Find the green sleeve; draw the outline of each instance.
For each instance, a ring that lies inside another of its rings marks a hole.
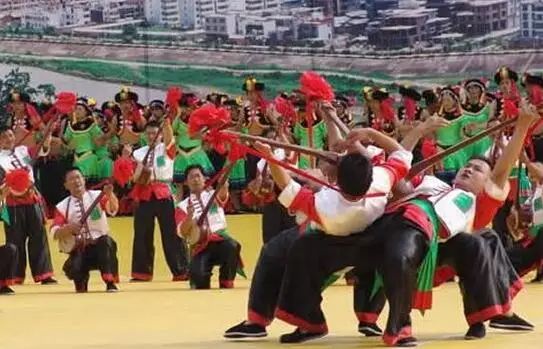
[[[303,129],[299,123],[296,123],[293,130],[293,136],[296,142],[299,143],[300,143],[303,136]]]
[[[90,130],[90,135],[92,136],[93,140],[97,138],[98,137],[102,136],[104,134],[103,132],[98,125],[99,124],[94,123]]]
[[[72,140],[73,136],[73,131],[72,133],[71,127],[67,126],[64,133],[63,137],[66,142],[68,143]]]

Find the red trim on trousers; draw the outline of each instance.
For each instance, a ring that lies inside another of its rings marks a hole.
[[[251,309],[248,309],[248,315],[247,320],[252,323],[259,325],[263,327],[266,327],[270,325],[273,319],[267,319],[263,316]]]
[[[412,331],[411,326],[406,326],[401,329],[397,335],[391,335],[385,332],[385,333],[382,338],[384,342],[387,346],[395,346],[399,340],[407,338],[412,336]]]
[[[227,289],[234,288],[234,280],[219,280],[219,284],[221,288],[225,288]]]
[[[16,280],[14,279],[2,279],[4,280],[0,280],[0,287],[4,287],[14,285],[16,284]]]
[[[511,310],[511,301],[518,293],[522,289],[523,285],[522,280],[518,279],[509,289],[509,295],[510,299],[504,304],[500,305],[493,305],[486,308],[480,311],[470,314],[466,314],[466,320],[470,326],[474,324],[486,321],[496,316],[505,314]]]
[[[420,291],[416,290],[413,296],[412,303],[412,308],[416,309],[423,310],[431,309],[432,306],[433,294],[432,290],[424,291]]]
[[[101,274],[102,280],[105,282],[107,282],[120,283],[118,274],[106,273],[102,273],[104,274]]]
[[[380,315],[376,313],[362,312],[355,312],[356,316],[359,322],[362,322],[370,324],[375,324],[377,321],[379,316]]]
[[[174,275],[172,278],[173,283],[174,282],[183,281],[187,281],[189,280],[189,276],[186,272],[185,274],[178,275]]]
[[[277,308],[275,312],[275,317],[301,329],[302,330],[311,333],[328,333],[328,328],[326,323],[318,324],[312,324],[302,319],[279,308]]]
[[[22,285],[24,282],[25,278],[23,277],[17,277],[12,280],[14,280],[14,284],[17,285]]]
[[[446,282],[456,275],[456,270],[452,267],[448,266],[444,265],[446,266],[437,267],[434,276],[434,280],[433,287],[437,287]]]
[[[150,281],[153,279],[153,275],[152,274],[138,273],[132,272],[131,275],[132,278],[135,279],[145,281]]]
[[[37,283],[52,277],[54,276],[54,273],[52,272],[48,272],[46,273],[42,273],[44,274],[37,275],[33,277],[35,282]]]

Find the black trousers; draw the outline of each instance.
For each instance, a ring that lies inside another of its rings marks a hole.
[[[27,254],[27,244],[28,246],[28,258],[32,275],[36,283],[53,276],[53,271],[44,218],[41,206],[37,204],[31,205],[20,205],[11,207],[7,206],[10,220],[10,224],[4,223],[4,228],[6,235],[6,242],[13,244],[17,247],[18,255],[15,276],[17,283],[22,283],[25,277]]]
[[[376,282],[376,271],[373,270],[369,271],[361,271],[355,268],[350,274],[354,279],[353,306],[356,317],[359,322],[370,324],[375,324],[377,321],[386,303],[386,298],[383,286],[379,288],[373,296],[374,283]]]
[[[376,262],[379,254],[377,250],[367,249],[367,253],[360,254],[360,246],[371,243],[379,236],[375,234],[366,235],[366,231],[348,236],[334,236],[321,233],[304,235],[297,239],[293,244],[288,255],[286,267],[275,316],[284,321],[309,332],[326,333],[328,329],[321,307],[322,298],[321,293],[326,280],[335,272],[343,270],[347,267],[357,266],[357,271],[360,275],[377,267]]]
[[[299,228],[295,227],[281,233],[272,239],[262,247],[254,272],[250,288],[248,310],[248,320],[263,326],[268,326],[273,320],[285,269],[288,254],[290,249],[293,244],[300,236]]]
[[[296,222],[295,217],[288,214],[288,210],[276,200],[268,204],[263,207],[262,218],[262,222],[263,242],[266,243],[279,234],[283,231],[290,229],[296,226]]]
[[[11,285],[15,283],[15,273],[17,262],[17,247],[13,244],[9,243],[0,247],[0,288]]]
[[[71,252],[63,267],[63,269],[68,279],[72,280],[77,283],[83,282],[87,282],[89,278],[89,272],[92,270],[99,270],[103,281],[107,283],[110,282],[119,283],[117,251],[117,243],[109,236],[106,235],[99,238],[95,244],[87,246],[82,250],[78,250]]]
[[[501,240],[503,245],[506,249],[511,248],[514,244],[512,237],[507,226],[506,220],[510,213],[511,209],[513,205],[513,201],[507,200],[499,209],[494,217],[492,222],[492,226],[493,230],[497,233]]]
[[[149,201],[144,202],[140,202],[134,213],[134,227],[135,233],[133,245],[132,264],[132,277],[141,280],[151,280],[153,275],[154,259],[154,238],[155,218],[157,218],[159,225],[161,234],[162,244],[167,264],[174,278],[186,275],[188,263],[187,250],[184,240],[176,235],[176,229],[174,207],[172,199],[157,200],[153,198]]]
[[[537,237],[525,245],[519,242],[506,249],[507,254],[518,274],[522,277],[532,270],[539,269],[540,264],[543,259],[543,232],[540,232]]]
[[[459,278],[464,307],[464,313],[467,321],[470,325],[488,320],[498,315],[502,315],[510,310],[512,300],[522,287],[522,282],[506,252],[498,235],[493,231],[489,229],[473,234],[458,234],[445,242],[439,244],[438,261],[439,266],[449,266],[454,268]]]
[[[228,239],[221,241],[215,241],[209,242],[205,249],[194,256],[191,261],[190,266],[190,280],[192,288],[199,289],[210,289],[210,279],[212,275],[212,268],[219,265],[219,283],[221,288],[232,288],[238,266],[239,252],[241,247],[239,243],[233,239]]]

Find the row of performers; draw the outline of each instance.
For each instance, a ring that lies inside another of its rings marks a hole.
[[[269,171],[278,193],[275,200],[295,215],[304,232],[297,226],[276,234],[263,247],[251,285],[248,319],[224,333],[229,338],[266,336],[266,328],[275,316],[297,327],[293,333],[281,337],[281,342],[300,342],[326,335],[327,327],[320,305],[322,288],[337,271],[354,266],[358,279],[355,285],[355,304],[361,333],[380,334],[376,321],[386,298],[390,304],[390,312],[383,338],[387,345],[411,346],[417,342],[411,333],[410,308],[430,309],[433,285],[456,273],[460,279],[466,318],[470,326],[466,338],[480,338],[485,336],[484,322],[490,319],[490,326],[505,329],[530,330],[534,327],[512,312],[512,299],[522,287],[520,277],[542,259],[543,239],[539,233],[541,223],[541,196],[526,201],[533,210],[525,230],[525,240],[506,250],[494,232],[485,229],[506,199],[510,187],[508,179],[528,132],[539,115],[536,109],[524,104],[511,137],[494,164],[484,158],[472,158],[457,174],[452,187],[432,176],[419,177],[408,182],[402,180],[408,172],[413,158],[411,151],[423,136],[451,124],[443,118],[431,117],[403,137],[402,144],[372,128],[353,130],[343,142],[332,117],[336,109],[326,103],[316,110],[327,125],[329,143],[339,152],[348,151],[336,164],[321,163],[323,175],[328,181],[325,188],[306,188],[273,161],[260,167]],[[135,151],[133,155],[138,163],[135,176],[138,205],[134,218],[135,233],[132,269],[133,280],[149,281],[153,272],[153,221],[158,217],[167,261],[175,280],[190,279],[195,288],[208,288],[212,265],[220,265],[220,287],[232,287],[235,272],[241,272],[240,245],[228,235],[222,207],[228,195],[228,186],[220,185],[216,191],[206,190],[203,169],[198,166],[189,167],[186,173],[190,194],[186,200],[175,206],[167,182],[172,179],[175,155],[174,134],[167,120],[163,130],[155,123],[148,123],[145,129],[148,139],[159,140]],[[63,182],[71,194],[59,203],[51,232],[63,251],[70,255],[63,269],[81,293],[86,291],[89,269],[99,268],[108,290],[115,291],[118,279],[115,243],[108,234],[106,212],[114,214],[118,202],[110,187],[100,193],[86,190],[84,177],[79,169],[68,170]],[[25,146],[16,146],[13,132],[7,128],[0,130],[0,165],[4,170],[8,222],[6,226],[8,244],[2,248],[2,290],[9,292],[9,284],[24,278],[25,240],[29,239],[31,269],[36,281],[54,282],[38,193],[34,187],[30,159],[50,151],[47,141],[43,149],[31,151]],[[270,147],[257,143],[254,147],[268,159],[278,156]],[[380,148],[371,155],[358,141],[370,141]],[[392,190],[402,194],[394,206],[387,205]],[[183,238],[192,242],[190,267]],[[383,284],[373,292],[376,277]]]
[[[93,100],[81,98],[74,113],[63,120],[55,131],[50,158],[61,159],[68,151],[74,158],[63,162],[47,161],[39,171],[45,185],[40,186],[49,204],[60,201],[57,188],[63,185],[58,179],[67,165],[74,165],[81,169],[86,179],[92,184],[112,176],[115,159],[146,143],[142,132],[147,121],[159,121],[169,116],[174,129],[177,151],[174,167],[174,182],[183,183],[185,169],[192,164],[201,165],[208,176],[221,169],[225,159],[207,148],[199,139],[188,136],[187,124],[190,114],[204,102],[192,94],[183,94],[175,89],[165,97],[165,102],[154,100],[145,108],[138,104],[138,95],[124,87],[111,102],[105,102],[99,110]],[[365,102],[362,119],[367,121],[367,125],[394,137],[399,140],[417,123],[431,115],[437,115],[451,121],[451,125],[438,131],[418,146],[415,153],[417,160],[449,147],[485,128],[489,121],[505,119],[518,105],[520,98],[517,86],[518,74],[506,67],[501,67],[493,78],[501,90],[495,94],[487,93],[487,82],[482,79],[469,79],[459,87],[446,87],[421,93],[412,87],[402,86],[398,90],[402,98],[402,105],[396,112],[389,92],[379,88],[366,88],[362,91]],[[281,95],[271,104],[263,98],[264,84],[250,77],[243,85],[245,99],[232,99],[225,95],[211,94],[205,101],[229,109],[236,124],[232,128],[254,135],[267,135],[271,129],[281,133],[291,142],[319,149],[326,148],[326,124],[314,113],[307,115],[305,98],[295,92],[290,96]],[[54,108],[42,108],[45,114],[41,118],[26,94],[14,92],[11,96],[11,126],[15,132],[17,144],[33,145],[39,137],[39,131],[54,113]],[[471,156],[482,155],[492,151],[490,137],[445,159],[439,167],[439,177],[449,182],[459,168],[463,166]],[[242,159],[230,174],[232,189],[241,189],[256,176],[256,158],[250,156],[246,164]],[[337,96],[334,102],[341,120],[351,128],[356,125],[350,109],[355,101],[347,96]],[[525,75],[521,81],[529,91],[543,87],[543,80],[537,76]],[[300,168],[314,167],[307,157],[301,156],[297,161]],[[175,187],[182,198],[182,184]]]

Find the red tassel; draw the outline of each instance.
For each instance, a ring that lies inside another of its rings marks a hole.
[[[280,115],[283,116],[286,125],[290,125],[294,123],[296,119],[296,111],[291,101],[283,97],[279,96],[274,100],[274,102],[275,108]]]
[[[423,158],[428,158],[438,153],[437,148],[435,141],[430,139],[424,139],[422,143],[421,150],[421,151]]]
[[[59,112],[65,114],[69,113],[73,111],[76,105],[77,97],[75,93],[71,92],[61,92],[57,94],[57,98],[54,104],[54,105]]]
[[[519,112],[519,110],[514,101],[515,100],[509,99],[505,99],[503,108],[504,110],[504,115],[508,118],[512,118],[518,116]]]
[[[191,136],[206,128],[210,130],[222,127],[230,122],[230,114],[228,110],[222,108],[218,108],[211,104],[207,104],[193,111],[189,118],[188,129]]]
[[[123,187],[126,186],[134,174],[135,168],[134,162],[128,158],[121,157],[114,161],[113,172],[113,177],[118,184]]]
[[[30,175],[28,170],[24,168],[15,169],[10,171],[6,174],[5,181],[7,186],[13,191],[19,193],[23,193],[27,191],[31,186],[31,182]]]
[[[414,121],[417,107],[417,105],[416,101],[411,98],[405,97],[404,96],[403,102],[405,110],[405,114],[407,122],[408,121]]]
[[[385,120],[391,122],[395,121],[395,111],[393,105],[393,101],[391,98],[387,98],[389,99],[384,100],[380,103],[380,107],[381,117]]]
[[[540,87],[542,86],[534,85],[530,87],[529,95],[529,99],[531,104],[537,107],[541,106],[543,103],[543,89]]]
[[[177,107],[182,96],[182,90],[178,87],[170,87],[167,92],[166,98],[165,100],[165,104],[171,108],[172,107]]]

